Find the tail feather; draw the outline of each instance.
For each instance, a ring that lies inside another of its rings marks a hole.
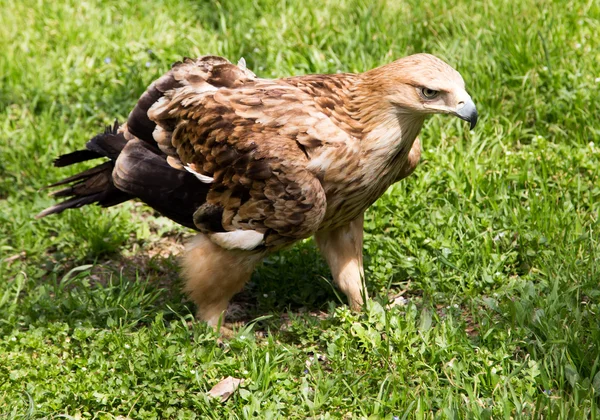
[[[49,185],[43,188],[46,189],[51,188],[63,185],[73,182],[87,179],[97,174],[106,170],[106,166],[112,162],[105,162],[105,163],[89,169],[57,182]],[[60,193],[65,190],[61,190],[59,191],[50,193],[50,196],[58,197],[65,196]]]
[[[119,123],[115,122],[114,126],[107,128],[105,132],[96,136],[86,143],[86,150],[81,150],[63,155],[55,160],[54,166],[62,167],[102,157],[108,157],[110,160],[50,185],[45,188],[51,188],[63,185],[72,184],[49,195],[67,199],[46,209],[39,213],[34,217],[39,218],[58,213],[70,208],[78,208],[88,204],[95,203],[104,207],[112,206],[128,200],[134,197],[116,188],[111,177],[117,157],[127,142],[122,133],[118,132]]]
[[[104,132],[96,136],[86,143],[86,149],[96,153],[99,155],[110,158],[113,161],[115,161],[125,146],[127,141],[122,133],[119,133],[119,125],[116,120],[113,126],[108,126]]]
[[[65,167],[74,164],[102,157],[107,157],[114,161],[118,156],[125,145],[127,141],[123,136],[118,133],[119,125],[116,120],[113,126],[107,126],[104,133],[99,134],[86,143],[86,149],[74,151],[60,156],[54,160],[54,167]],[[59,183],[48,186],[61,185]],[[63,183],[71,181],[64,180]]]
[[[78,150],[76,151],[62,155],[55,159],[53,163],[55,167],[65,167],[73,164],[90,160],[97,158],[102,157],[102,155],[96,152],[89,150]]]
[[[98,193],[96,194],[88,195],[81,197],[74,197],[52,206],[44,210],[36,215],[35,218],[38,219],[53,214],[57,214],[62,212],[67,209],[74,208],[78,208],[88,204],[90,204],[101,201],[102,197],[102,193]]]
[[[154,143],[147,140],[134,137],[128,141],[116,124],[86,143],[86,149],[60,156],[55,162],[55,166],[61,167],[102,157],[109,158],[107,161],[50,185],[46,188],[65,186],[49,195],[66,200],[41,211],[35,218],[40,218],[72,208],[77,208],[94,203],[104,207],[112,206],[133,198],[138,198],[163,215],[184,226],[197,230],[193,220],[193,214],[206,200],[209,187],[201,182],[193,175],[184,170],[175,169],[167,161],[167,157]],[[136,126],[140,132],[149,131],[151,127],[147,123]],[[126,131],[131,134],[129,123]]]

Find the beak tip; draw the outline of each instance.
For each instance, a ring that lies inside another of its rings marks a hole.
[[[477,123],[478,119],[478,113],[476,108],[473,102],[470,100],[455,114],[460,118],[470,123],[470,130],[474,129]]]
[[[478,117],[476,113],[475,116],[469,121],[470,123],[470,130],[472,131],[475,127],[477,123]]]

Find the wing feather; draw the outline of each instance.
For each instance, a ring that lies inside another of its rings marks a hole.
[[[176,82],[175,86],[163,92],[147,110],[148,119],[154,124],[153,136],[162,151],[168,155],[171,166],[190,171],[202,182],[211,181],[206,205],[201,206],[194,215],[194,222],[198,228],[206,232],[234,232],[248,230],[257,231],[257,235],[244,236],[238,233],[230,238],[253,238],[247,244],[262,235],[260,246],[281,246],[311,235],[317,230],[326,212],[326,195],[317,171],[308,170],[310,160],[318,156],[324,149],[345,147],[356,141],[351,135],[337,126],[308,93],[288,81],[259,79],[250,71],[217,57],[204,57],[195,61],[187,59],[172,68],[170,79]],[[226,243],[233,244],[240,242],[232,239]],[[324,101],[324,107],[331,106],[330,102]]]

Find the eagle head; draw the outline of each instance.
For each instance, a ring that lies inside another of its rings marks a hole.
[[[477,110],[470,96],[465,89],[465,84],[461,75],[449,65],[440,59],[430,54],[415,54],[398,60],[365,73],[372,82],[371,86],[376,86],[381,99],[388,101],[399,114],[425,115],[438,113],[454,115],[470,123],[470,129],[474,128],[477,122],[478,116]]]

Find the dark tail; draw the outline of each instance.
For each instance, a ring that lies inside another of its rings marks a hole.
[[[95,137],[86,144],[86,150],[80,150],[61,156],[55,160],[54,166],[62,167],[102,157],[110,159],[106,162],[46,187],[49,188],[64,185],[70,185],[50,195],[68,199],[40,212],[36,218],[58,213],[70,208],[77,208],[94,203],[104,207],[112,206],[136,197],[163,215],[184,226],[198,230],[193,221],[193,214],[206,200],[208,185],[201,183],[193,174],[171,167],[167,162],[167,156],[152,142],[135,138],[127,141],[123,134],[118,132],[119,125],[115,123],[114,127],[108,127],[105,132]]]
[[[55,167],[64,167],[77,163],[103,157],[109,158],[110,160],[70,177],[48,186],[47,188],[71,184],[64,189],[51,193],[51,196],[68,199],[44,210],[34,217],[41,218],[51,214],[59,213],[70,208],[78,208],[88,204],[95,203],[104,207],[112,206],[133,198],[133,196],[118,189],[113,183],[112,174],[117,158],[127,142],[123,135],[117,131],[119,126],[116,121],[113,127],[108,126],[104,133],[98,135],[87,142],[85,150],[80,150],[58,157],[54,162]]]

